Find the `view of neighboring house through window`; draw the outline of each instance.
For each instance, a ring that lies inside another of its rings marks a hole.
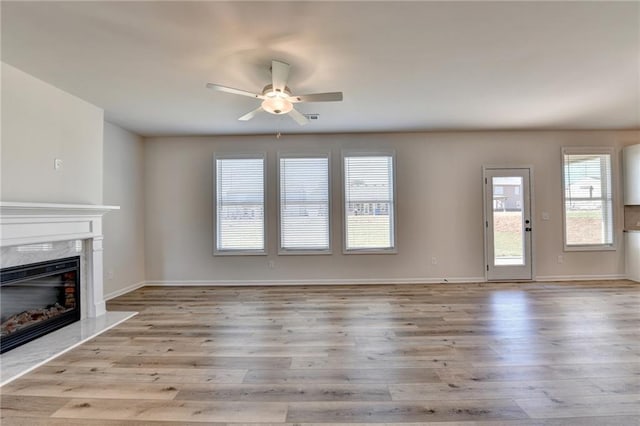
[[[613,246],[613,214],[612,191],[612,151],[608,150],[565,148],[563,152],[563,187],[564,205],[565,245],[566,249],[596,249],[609,248]]]
[[[216,208],[215,214],[216,246],[216,253],[255,253],[260,254],[265,252],[265,190],[264,155],[258,157],[216,157],[215,164],[216,192],[215,196]]]
[[[494,265],[524,265],[525,260],[524,201],[520,190],[525,183],[522,176],[495,176],[491,178],[493,189],[493,233]]]
[[[305,250],[313,252],[330,250],[330,223],[329,202],[330,198],[329,183],[329,159],[328,155],[313,157],[287,157],[281,156],[279,160],[279,191],[280,251],[292,251]]]
[[[344,205],[345,251],[382,251],[395,249],[394,208],[394,159],[392,154],[373,155],[347,154],[343,158],[344,172]]]

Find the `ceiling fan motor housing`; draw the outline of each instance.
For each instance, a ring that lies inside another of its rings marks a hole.
[[[263,88],[262,95],[264,96],[268,96],[273,95],[271,96],[279,95],[283,97],[289,97],[291,96],[291,92],[288,86],[285,86],[283,93],[278,90],[273,90],[273,86],[272,84],[268,84]]]
[[[271,114],[280,115],[289,113],[293,108],[292,103],[287,99],[291,94],[290,89],[286,86],[283,91],[273,90],[273,84],[268,84],[263,88],[262,94],[265,98],[261,105],[263,109]]]

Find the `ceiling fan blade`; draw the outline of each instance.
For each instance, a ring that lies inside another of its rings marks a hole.
[[[238,118],[239,121],[246,121],[250,120],[256,116],[256,115],[262,111],[263,111],[263,108],[261,106],[256,109]]]
[[[322,93],[303,95],[297,95],[291,96],[287,99],[292,103],[303,102],[328,102],[343,101],[343,92],[329,92],[327,93]]]
[[[211,83],[207,83],[206,87],[214,90],[218,91],[250,97],[260,99],[264,99],[264,96],[246,91],[229,87]]]
[[[272,86],[274,91],[284,92],[287,83],[289,72],[290,65],[286,63],[275,60],[273,60],[271,69],[272,75]]]
[[[299,125],[303,126],[309,123],[309,120],[301,113],[295,109],[293,109],[287,114],[296,121]]]

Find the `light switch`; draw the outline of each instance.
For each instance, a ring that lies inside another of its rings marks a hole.
[[[54,169],[56,170],[60,170],[62,167],[63,163],[62,159],[57,158],[55,159],[54,160]]]

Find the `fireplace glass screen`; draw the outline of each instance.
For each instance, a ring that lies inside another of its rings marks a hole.
[[[0,281],[0,352],[4,352],[80,319],[80,257],[75,257],[2,269]]]

